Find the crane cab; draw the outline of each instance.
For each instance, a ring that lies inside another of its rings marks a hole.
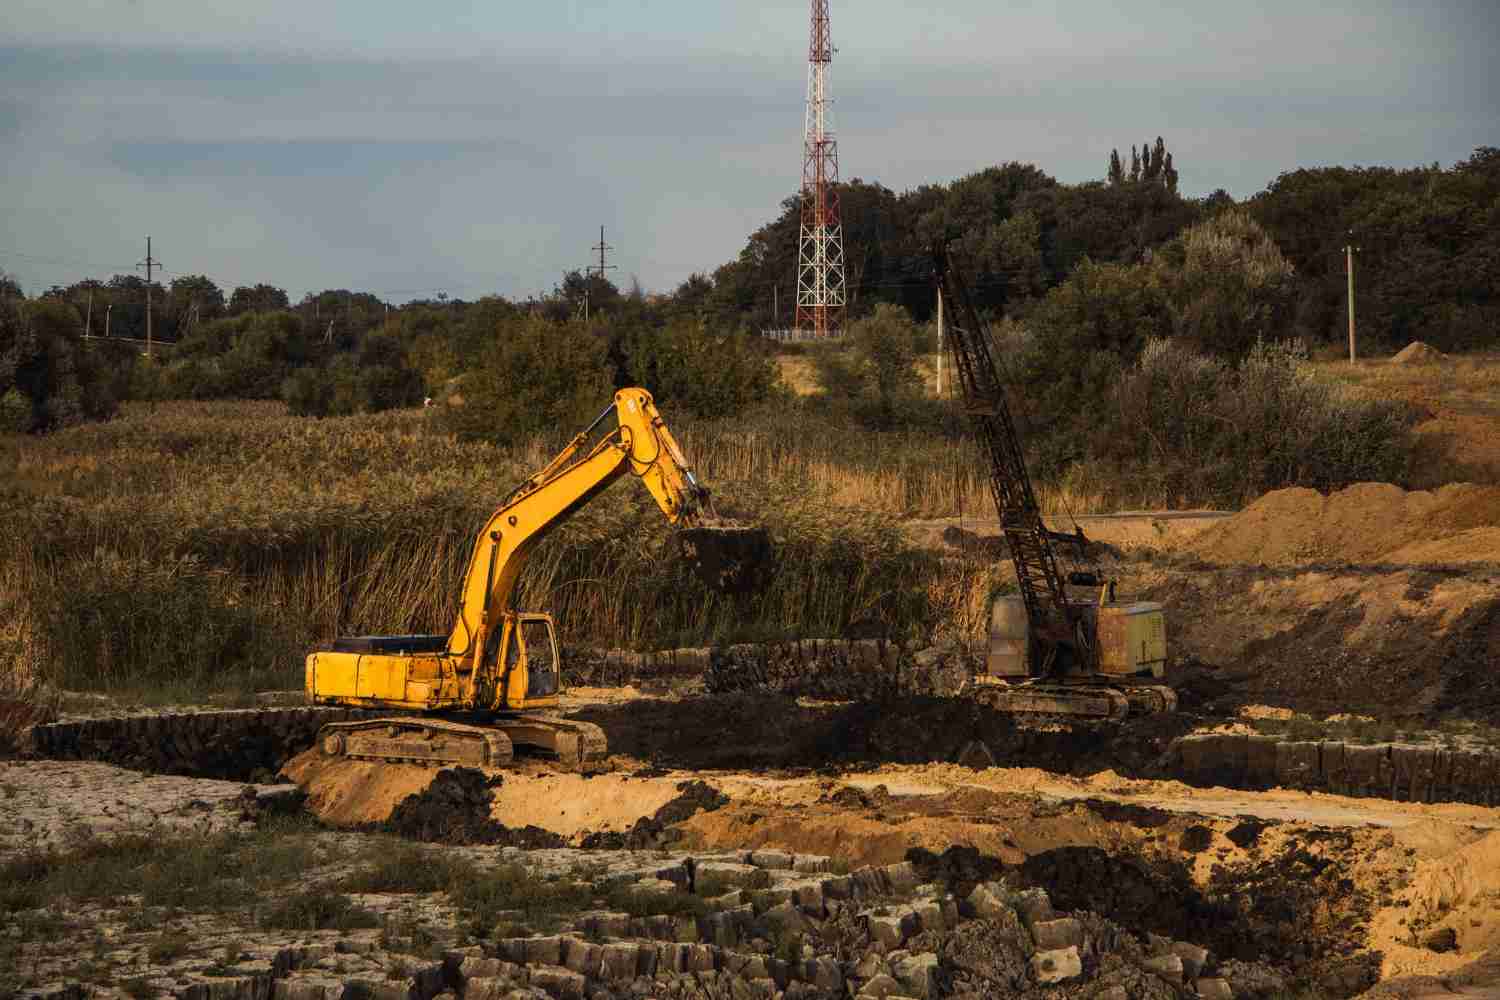
[[[1098,652],[1097,672],[1107,677],[1144,677],[1161,678],[1165,676],[1167,653],[1163,607],[1156,602],[1134,601],[1085,605],[1084,621],[1093,634]],[[1024,603],[1019,596],[1001,596],[994,600],[991,610],[989,642],[986,659],[989,677],[1002,680],[1022,680],[1033,675],[1033,656],[1029,621]]]

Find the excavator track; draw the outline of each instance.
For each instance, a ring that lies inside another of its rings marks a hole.
[[[1028,716],[1113,722],[1121,722],[1128,718],[1175,712],[1178,704],[1176,692],[1166,685],[1118,683],[1078,684],[990,683],[975,685],[974,697],[997,711],[1024,717]]]
[[[325,755],[352,759],[496,768],[511,764],[517,747],[553,758],[562,766],[575,767],[603,757],[609,748],[603,730],[593,724],[540,715],[519,715],[488,720],[483,724],[470,724],[423,717],[393,717],[327,724],[320,729],[317,743]]]

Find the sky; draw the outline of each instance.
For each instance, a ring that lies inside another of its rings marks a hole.
[[[615,282],[661,292],[733,258],[799,186],[809,7],[784,0],[597,2],[318,0],[3,0],[0,15],[0,266],[33,295],[51,285],[139,270],[148,234],[165,279],[201,272],[225,288],[265,281],[300,296],[329,287],[371,291],[388,300],[549,292],[566,271],[587,266],[603,224]],[[1500,146],[1500,3],[1495,0],[1206,0],[1048,3],[1025,0],[831,0],[833,118],[843,177],[878,182],[898,192],[1012,160],[1033,163],[1065,183],[1102,178],[1110,150],[1165,136],[1186,194],[1254,195],[1284,170],[1327,165],[1449,166],[1482,145]]]

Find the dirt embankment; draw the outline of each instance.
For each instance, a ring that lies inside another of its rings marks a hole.
[[[1500,563],[1500,487],[1453,483],[1433,491],[1407,491],[1390,484],[1362,483],[1325,496],[1312,489],[1294,488],[1270,492],[1235,516],[1211,526],[1193,539],[1192,546],[1200,556],[1215,563],[1281,566],[1300,564],[1367,564],[1408,565]]]

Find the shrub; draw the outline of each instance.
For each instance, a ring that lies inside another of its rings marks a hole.
[[[115,381],[108,366],[82,338],[82,321],[74,307],[59,299],[46,298],[29,302],[13,299],[0,299],[0,407],[0,418],[9,429],[36,433],[86,421],[107,419],[116,411]]]
[[[333,400],[333,383],[325,371],[311,367],[304,367],[295,370],[282,382],[281,397],[286,403],[289,413],[298,416],[324,417],[330,414]]]
[[[1410,428],[1415,418],[1407,404],[1359,397],[1306,371],[1304,350],[1294,343],[1257,344],[1239,365],[1202,355],[1173,340],[1150,341],[1137,364],[1123,374],[1111,395],[1099,432],[1097,455],[1110,464],[1123,492],[1167,504],[1190,503],[1238,504],[1273,489],[1296,484],[1329,491],[1359,481],[1401,482],[1406,478],[1414,448]]]
[[[819,382],[827,396],[853,402],[851,412],[863,426],[881,430],[902,424],[902,411],[920,395],[921,381],[915,365],[918,355],[929,349],[927,332],[913,324],[905,309],[889,303],[879,303],[871,315],[855,322],[848,329],[846,350],[828,347],[821,348],[814,356]]]
[[[552,323],[539,316],[527,316],[502,326],[499,337],[490,345],[464,383],[464,406],[444,408],[443,423],[463,438],[480,438],[502,443],[515,443],[541,431],[569,431],[583,426],[612,399],[614,388],[605,340],[588,327],[576,322]]]
[[[664,413],[681,412],[704,418],[736,415],[771,396],[779,380],[778,369],[759,344],[746,333],[712,334],[695,321],[682,319],[661,328],[640,328],[623,335],[621,348],[625,356],[625,374],[628,382],[648,389]]]
[[[1291,266],[1265,231],[1242,210],[1228,210],[1207,221],[1189,228],[1159,252],[1152,262],[1170,301],[1174,335],[1195,345],[1199,350],[1234,358],[1244,357],[1258,341],[1273,339],[1290,326],[1295,310],[1296,293]]]

